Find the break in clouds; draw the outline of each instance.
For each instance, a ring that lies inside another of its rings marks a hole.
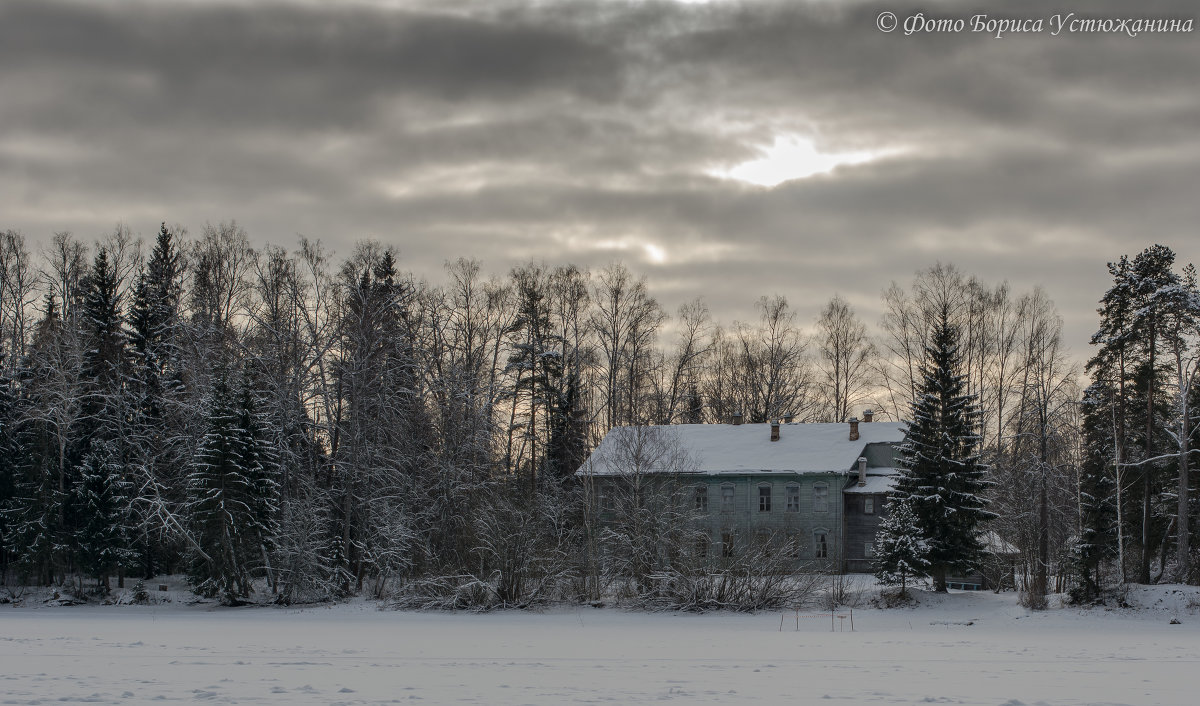
[[[65,229],[88,241],[122,222],[149,238],[162,220],[198,231],[203,222],[236,219],[256,241],[291,245],[301,233],[347,255],[355,240],[369,237],[398,246],[406,267],[437,280],[443,261],[466,254],[497,274],[529,258],[597,267],[617,258],[643,272],[666,309],[703,294],[718,319],[747,318],[758,295],[782,292],[807,316],[836,292],[847,298],[867,321],[878,317],[880,289],[941,259],[993,283],[1005,279],[1022,289],[1042,283],[1065,315],[1068,342],[1079,356],[1096,325],[1095,302],[1106,286],[1105,262],[1160,241],[1194,262],[1200,176],[1200,57],[1194,35],[906,35],[876,30],[878,13],[911,9],[881,3],[536,1],[466,2],[276,2],[86,3],[17,0],[0,6],[0,225],[22,231],[34,245]],[[1047,15],[1043,3],[925,4],[926,15],[960,17],[988,11],[1018,17]],[[1190,4],[1137,6],[1137,16],[1191,18]],[[1090,2],[1069,9],[1095,16],[1130,17],[1131,7]]]

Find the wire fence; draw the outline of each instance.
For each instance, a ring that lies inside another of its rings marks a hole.
[[[827,612],[801,614],[799,610],[794,611],[795,626],[795,630],[799,632],[801,619],[829,619],[831,627],[831,632],[840,631],[845,631],[846,622],[848,619],[851,633],[855,631],[853,613],[853,608],[848,608],[846,612],[840,613],[835,610]],[[787,611],[782,611],[779,631],[782,632],[783,626],[787,616]]]

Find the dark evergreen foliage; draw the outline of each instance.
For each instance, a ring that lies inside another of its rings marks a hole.
[[[103,591],[109,590],[108,577],[131,563],[134,557],[128,533],[129,526],[130,483],[124,478],[116,444],[98,439],[84,457],[80,470],[80,482],[76,490],[77,496],[78,530],[75,537],[79,567],[97,579],[99,588]]]
[[[1166,246],[1154,245],[1131,259],[1124,256],[1108,266],[1113,282],[1100,301],[1100,328],[1090,341],[1097,348],[1086,368],[1095,383],[1085,398],[1085,475],[1097,473],[1102,466],[1110,475],[1106,487],[1122,486],[1120,497],[1123,526],[1115,529],[1125,537],[1126,566],[1117,568],[1123,580],[1127,572],[1140,583],[1152,581],[1152,564],[1156,554],[1164,565],[1171,544],[1170,529],[1184,518],[1177,517],[1171,480],[1177,471],[1177,460],[1171,458],[1179,449],[1180,437],[1171,420],[1177,416],[1177,391],[1170,389],[1172,337],[1195,335],[1180,326],[1181,305],[1188,305],[1187,280],[1173,270],[1175,254]],[[1083,594],[1102,588],[1085,586]]]
[[[950,312],[945,307],[935,325],[927,348],[923,376],[902,447],[900,463],[902,471],[890,501],[909,505],[928,549],[928,559],[937,590],[945,591],[948,572],[968,572],[977,569],[984,548],[980,538],[980,525],[991,517],[984,494],[988,485],[984,477],[985,466],[980,462],[978,429],[979,413],[974,396],[967,393],[961,366],[957,329],[950,321]]]
[[[253,593],[253,580],[275,538],[275,512],[277,505],[274,461],[262,440],[260,425],[249,392],[236,393],[223,374],[215,382],[208,406],[206,432],[193,458],[188,477],[188,498],[186,510],[189,526],[196,541],[189,571],[189,578],[196,593],[210,597],[219,596],[227,603],[237,603]]]
[[[237,225],[222,223],[192,241],[162,225],[141,269],[133,242],[121,230],[91,251],[65,234],[54,239],[62,257],[42,274],[45,300],[42,319],[0,337],[0,574],[47,584],[138,570],[146,578],[187,568],[198,592],[237,603],[264,585],[279,602],[309,601],[368,590],[376,595],[450,593],[449,605],[514,605],[568,593],[595,598],[613,582],[662,588],[660,568],[679,579],[711,558],[686,523],[668,522],[667,547],[640,539],[620,567],[605,552],[621,545],[574,474],[609,424],[724,422],[738,408],[757,420],[788,412],[812,421],[800,325],[782,297],[763,300],[760,326],[715,327],[700,307],[679,315],[684,334],[675,350],[657,341],[664,315],[645,284],[618,264],[596,273],[529,262],[492,281],[477,280],[479,265],[463,260],[449,266],[450,287],[434,286],[400,271],[395,251],[370,242],[359,245],[338,272],[318,244],[255,250]],[[1190,500],[1179,434],[1200,442],[1193,420],[1180,420],[1172,345],[1191,345],[1189,275],[1172,275],[1173,253],[1159,246],[1111,265],[1115,285],[1106,295],[1085,405],[1075,572],[1085,595],[1102,590],[1121,530],[1130,569],[1169,557]],[[938,578],[974,567],[981,551],[979,525],[988,515],[978,413],[968,387],[989,391],[990,306],[1005,295],[954,281],[954,269],[938,266],[919,294],[925,307],[941,285],[971,299],[934,326],[889,523],[876,541],[881,579],[901,581],[930,569]],[[994,404],[986,421],[990,451],[1019,471],[1025,408]],[[1076,518],[1072,487],[1054,512],[1056,553],[1041,564],[1061,568]],[[1055,469],[1074,479],[1074,421],[1068,419]],[[1004,538],[1028,550],[1028,521]],[[1117,471],[1124,480],[1120,507],[1113,500]],[[650,510],[644,520],[669,520],[670,512]],[[691,499],[682,485],[672,491],[687,508]],[[662,496],[635,507],[661,508]],[[740,554],[738,571],[755,571]]]
[[[1112,466],[1115,437],[1112,416],[1112,404],[1113,388],[1102,382],[1095,382],[1085,391],[1083,407],[1084,458],[1080,471],[1079,489],[1080,499],[1080,533],[1072,549],[1072,560],[1077,572],[1078,582],[1072,591],[1073,598],[1081,602],[1096,599],[1104,589],[1103,570],[1104,564],[1117,556],[1116,498],[1115,475]]]

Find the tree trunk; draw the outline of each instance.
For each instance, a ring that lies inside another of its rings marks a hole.
[[[1151,507],[1152,473],[1152,464],[1148,462],[1143,469],[1143,504],[1142,547],[1139,571],[1139,583],[1150,584],[1150,539],[1152,515]],[[1153,456],[1154,398],[1155,377],[1154,372],[1156,345],[1156,329],[1155,318],[1152,312],[1150,322],[1150,334],[1148,368],[1150,372],[1150,378],[1147,388],[1145,455],[1147,460]]]
[[[1190,534],[1189,501],[1189,445],[1188,432],[1190,411],[1187,402],[1187,393],[1182,391],[1185,386],[1181,385],[1181,393],[1182,420],[1180,426],[1180,442],[1177,517],[1177,559],[1180,582],[1187,583],[1190,573]]]

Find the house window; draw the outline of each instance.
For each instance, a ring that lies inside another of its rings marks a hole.
[[[786,489],[786,512],[799,512],[800,506],[800,489],[798,485],[789,485]]]
[[[615,508],[615,501],[612,489],[606,487],[602,487],[597,490],[599,502],[599,507],[601,511],[613,511]]]
[[[732,529],[723,529],[721,534],[722,552],[722,558],[730,558],[734,556],[735,535]]]
[[[828,485],[824,483],[816,483],[813,488],[813,512],[828,512]]]
[[[722,497],[722,509],[726,510],[730,510],[733,508],[734,500],[734,484],[726,484],[721,487]]]
[[[868,559],[874,558],[875,555],[873,543],[868,542],[864,544],[864,557]]]
[[[759,512],[771,512],[771,487],[768,485],[763,485],[758,488],[759,494]]]
[[[869,495],[864,497],[864,513],[869,515],[875,513],[875,498]]]
[[[706,559],[709,555],[710,539],[707,533],[698,536],[695,542],[695,556],[699,559]]]
[[[702,512],[708,512],[708,487],[702,485],[695,488],[695,510]]]
[[[828,558],[828,548],[827,531],[823,530],[816,530],[814,533],[814,558],[821,559]]]

